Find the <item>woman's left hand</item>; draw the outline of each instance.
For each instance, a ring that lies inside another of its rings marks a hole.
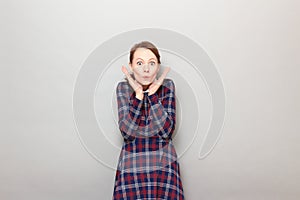
[[[170,70],[170,67],[166,67],[163,72],[161,76],[160,75],[159,79],[155,79],[151,84],[148,89],[149,93],[148,91],[148,95],[151,95],[155,93],[162,84],[165,78]]]

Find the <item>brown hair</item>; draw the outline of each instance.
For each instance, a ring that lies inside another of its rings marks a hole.
[[[159,64],[161,63],[160,60],[160,55],[158,50],[156,46],[150,42],[148,41],[143,41],[141,42],[136,44],[131,48],[130,53],[129,60],[131,64],[132,62],[135,51],[139,48],[143,48],[148,49],[155,55],[157,59]]]

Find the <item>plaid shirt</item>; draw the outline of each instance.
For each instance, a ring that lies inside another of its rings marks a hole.
[[[169,79],[165,79],[162,85],[157,92],[149,96],[148,93],[144,93],[144,97],[142,101],[135,97],[135,93],[127,82],[120,82],[116,88],[118,106],[119,128],[124,139],[124,141],[120,155],[116,173],[113,199],[135,200],[138,199],[164,199],[173,200],[184,199],[183,190],[180,175],[179,165],[177,161],[177,155],[172,142],[172,135],[174,131],[176,119],[175,92],[175,87],[173,81]]]

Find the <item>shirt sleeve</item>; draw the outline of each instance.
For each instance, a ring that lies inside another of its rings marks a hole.
[[[127,82],[120,82],[117,87],[116,91],[118,107],[118,122],[119,128],[122,134],[125,139],[131,139],[137,136],[141,114],[142,100],[137,99],[134,94]]]
[[[163,88],[163,97],[160,102],[158,95],[155,93],[149,96],[147,96],[149,100],[151,105],[150,109],[150,113],[153,117],[153,121],[155,128],[158,132],[158,133],[162,138],[167,139],[171,138],[175,128],[176,118],[176,107],[175,90],[175,86],[172,80],[167,80],[166,83]]]

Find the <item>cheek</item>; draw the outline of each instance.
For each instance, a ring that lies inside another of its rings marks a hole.
[[[155,77],[157,76],[159,69],[160,68],[155,68],[157,69],[154,69],[151,75]]]
[[[141,74],[141,71],[139,69],[135,68],[132,70],[134,74]]]
[[[135,79],[139,79],[138,80],[142,78],[142,73],[138,70],[133,70],[133,72]]]
[[[157,75],[157,73],[155,73],[151,74],[151,76],[150,81],[153,82]]]

